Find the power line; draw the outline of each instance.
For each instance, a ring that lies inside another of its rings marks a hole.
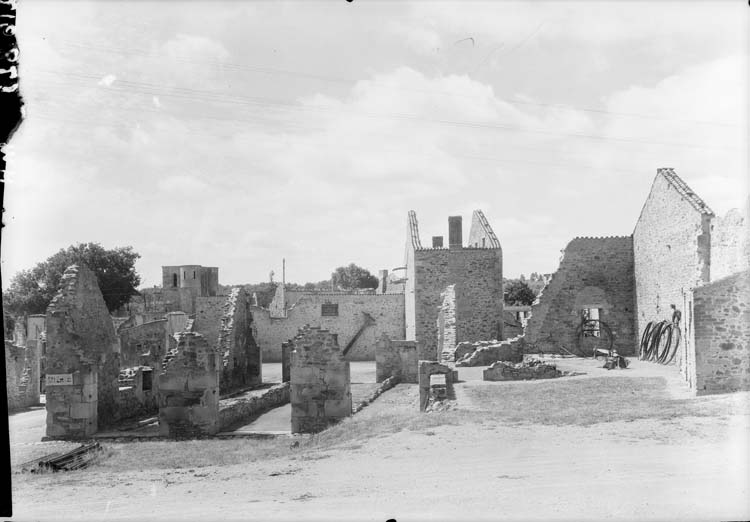
[[[425,117],[411,114],[389,113],[381,113],[332,107],[302,105],[287,101],[261,97],[253,97],[234,95],[228,95],[214,91],[176,87],[170,87],[174,92],[166,92],[164,87],[152,83],[118,79],[108,88],[121,90],[120,85],[128,87],[141,94],[155,95],[187,99],[191,101],[204,101],[208,99],[221,103],[242,105],[271,106],[300,111],[347,113],[372,118],[434,123],[442,125],[470,128],[518,132],[558,136],[565,136],[586,139],[624,142],[650,145],[731,151],[738,150],[731,147],[710,146],[685,143],[664,142],[625,137],[551,131],[540,129],[526,129],[516,125],[486,123]],[[59,74],[86,79],[100,80],[102,76],[76,74],[63,71],[42,71],[51,74]]]
[[[195,65],[209,65],[222,69],[274,75],[284,75],[335,83],[352,84],[362,80],[358,78],[348,78],[323,75],[265,66],[256,66],[211,60],[198,60],[177,56],[168,58],[146,50],[86,44],[68,40],[59,40],[60,44],[64,46],[82,48],[100,52],[142,56],[146,58],[160,59]],[[531,106],[562,110],[570,110],[623,117],[719,126],[740,128],[740,126],[732,123],[690,119],[670,118],[658,116],[590,108],[558,103],[549,103],[503,99],[502,102],[514,105]],[[404,87],[400,87],[368,78],[367,82],[396,90],[425,93],[457,97],[476,98],[475,95],[448,92],[435,90]],[[507,52],[513,51],[532,37],[540,30],[543,24],[540,24],[530,36]]]

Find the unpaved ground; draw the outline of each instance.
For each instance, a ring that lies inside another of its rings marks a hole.
[[[256,440],[221,441],[227,448],[237,448],[237,459],[228,459],[224,465],[192,466],[188,458],[174,457],[181,467],[163,468],[157,455],[143,457],[149,447],[165,452],[197,447],[209,452],[219,441],[202,441],[191,446],[174,443],[133,443],[112,445],[108,461],[84,471],[52,475],[14,474],[14,520],[195,520],[199,519],[278,520],[448,520],[508,519],[749,520],[748,393],[688,399],[672,369],[643,364],[619,373],[598,372],[597,363],[567,361],[563,363],[587,374],[555,381],[579,384],[588,409],[581,419],[549,417],[535,423],[508,421],[510,414],[499,401],[512,395],[520,408],[550,390],[554,382],[494,383],[466,380],[458,386],[456,408],[443,413],[417,414],[417,387],[403,384],[386,393],[359,414],[318,437],[296,437],[270,443]],[[597,422],[596,401],[610,405],[616,378],[654,388],[619,400],[642,401],[644,396],[669,395],[664,416],[644,406],[642,419],[632,407],[617,421]],[[238,456],[247,444],[267,448],[272,458]],[[584,386],[587,380],[602,390],[593,394]],[[461,374],[463,380],[478,368]]]

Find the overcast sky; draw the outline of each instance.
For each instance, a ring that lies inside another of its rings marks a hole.
[[[335,267],[354,262],[374,271],[403,265],[407,211],[417,211],[423,245],[434,235],[447,235],[447,216],[463,214],[466,239],[472,210],[482,208],[503,246],[505,277],[556,270],[562,248],[575,236],[630,235],[658,167],[672,167],[719,214],[746,204],[748,168],[748,2],[482,2],[478,3],[354,1],[306,2],[92,2],[19,0],[17,27],[26,118],[9,147],[2,258],[3,281],[73,243],[93,241],[108,247],[131,245],[143,256],[137,265],[145,286],[160,283],[161,265],[200,264],[219,267],[221,284],[263,281],[286,260],[288,282],[326,280]]]

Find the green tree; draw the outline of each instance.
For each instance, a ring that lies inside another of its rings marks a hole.
[[[132,296],[138,295],[137,287],[140,283],[140,277],[135,270],[135,261],[141,257],[130,246],[105,249],[98,243],[80,243],[63,249],[32,268],[17,273],[12,279],[8,290],[3,296],[3,304],[5,309],[16,315],[45,313],[48,305],[57,292],[62,275],[67,267],[74,264],[85,265],[94,272],[108,309],[112,312],[128,302]]]
[[[369,271],[352,263],[345,267],[338,267],[332,274],[333,285],[338,288],[345,290],[373,288],[377,288],[379,283],[378,278],[370,273]]]
[[[507,305],[531,305],[537,296],[524,280],[511,280],[505,284],[504,291],[504,300]]]

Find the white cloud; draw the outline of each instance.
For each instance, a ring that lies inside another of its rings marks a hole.
[[[112,74],[105,75],[102,79],[97,82],[97,85],[102,86],[108,87],[112,86],[115,81],[118,80],[116,76]]]

